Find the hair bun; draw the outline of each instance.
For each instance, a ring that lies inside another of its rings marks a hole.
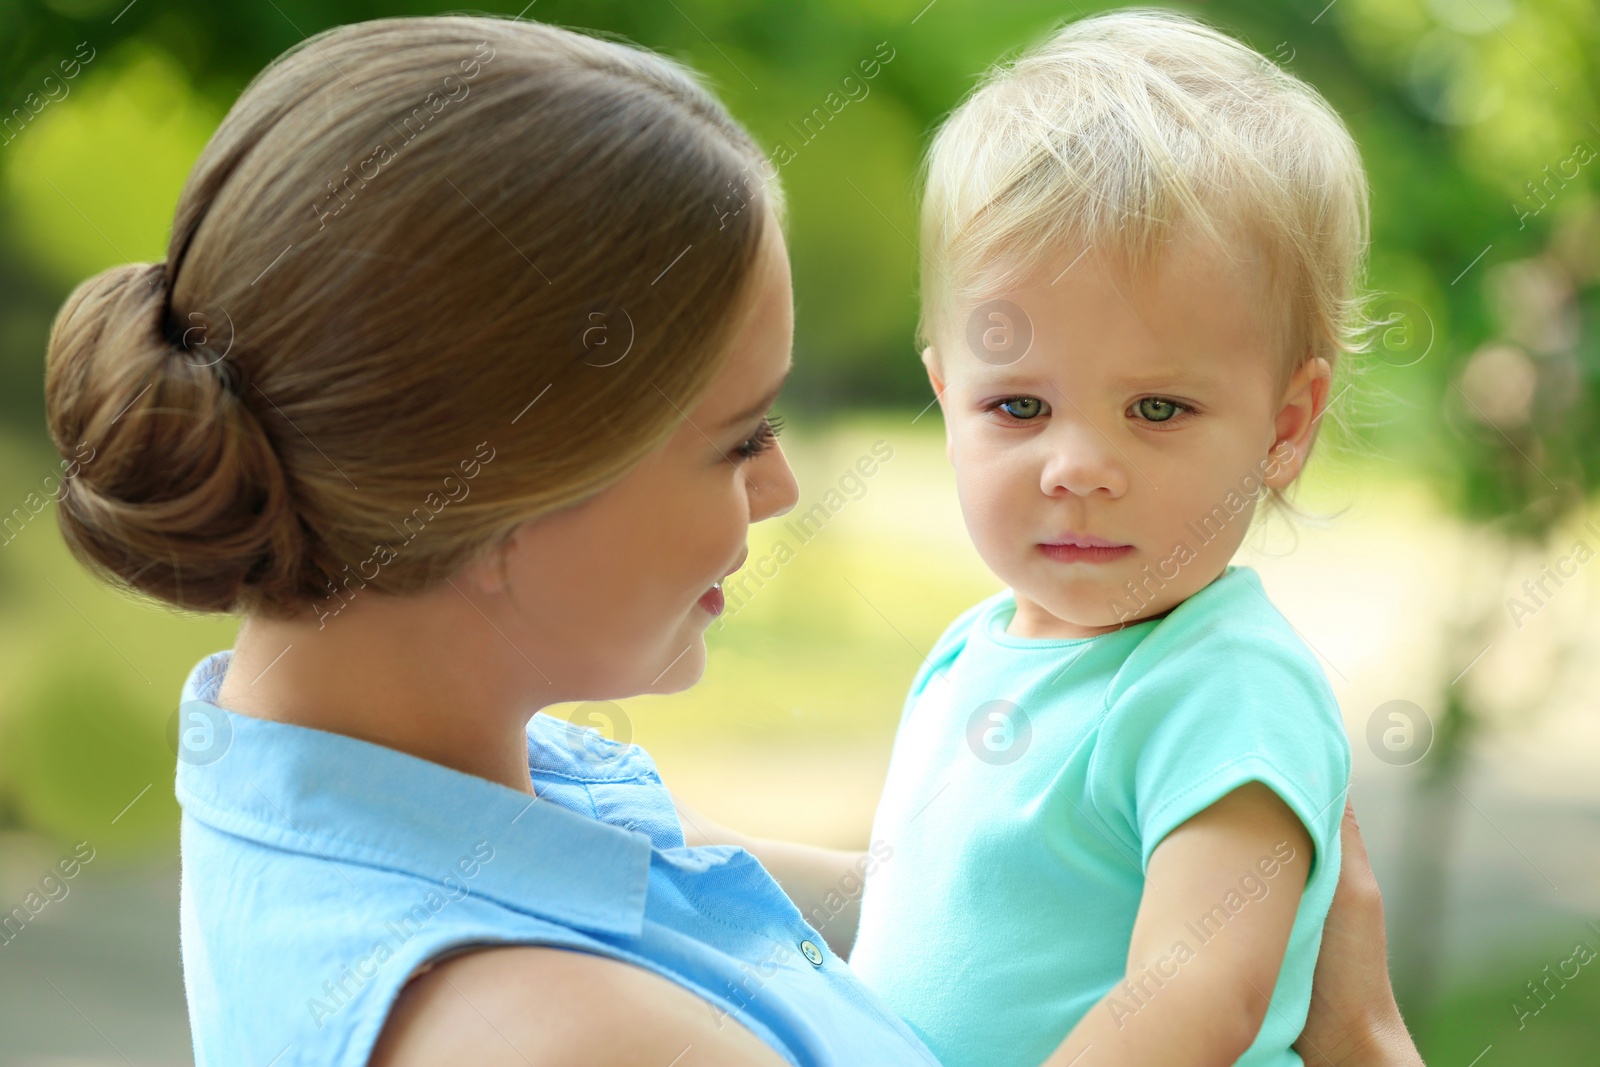
[[[294,603],[324,584],[320,578],[305,575],[307,533],[295,511],[290,485],[270,439],[246,403],[229,359],[209,353],[197,359],[171,331],[166,264],[130,264],[109,269],[77,287],[58,314],[49,339],[45,381],[47,416],[53,441],[64,460],[58,515],[64,538],[82,563],[119,584],[193,611],[230,611],[264,603]]]

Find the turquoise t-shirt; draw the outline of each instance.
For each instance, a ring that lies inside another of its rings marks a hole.
[[[1101,998],[1124,981],[1129,943],[1151,853],[1168,833],[1230,792],[1254,780],[1270,786],[1304,822],[1316,852],[1265,1024],[1240,1065],[1284,1067],[1302,1062],[1290,1049],[1305,1022],[1316,955],[1339,869],[1339,828],[1351,760],[1337,702],[1314,655],[1267,598],[1253,569],[1231,565],[1220,577],[1162,617],[1086,639],[1030,639],[1006,633],[1016,602],[1008,589],[964,612],[943,635],[912,682],[872,835],[893,853],[867,880],[851,967],[907,1021],[946,1067],[1037,1067]],[[1193,951],[1254,901],[1277,889],[1278,859],[1269,854],[1217,906],[1190,924]],[[1119,996],[1130,1013],[1154,997],[1125,987]]]

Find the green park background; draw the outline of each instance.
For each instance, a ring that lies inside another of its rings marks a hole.
[[[1582,769],[1600,767],[1600,710],[1594,707],[1600,628],[1588,569],[1549,584],[1531,622],[1508,605],[1590,532],[1600,457],[1600,11],[1592,0],[1224,0],[1177,6],[1235,34],[1316,86],[1348,121],[1372,179],[1374,351],[1352,358],[1337,420],[1309,470],[1300,501],[1315,518],[1266,528],[1248,547],[1286,612],[1327,656],[1357,751],[1357,797],[1390,908],[1392,962],[1404,1007],[1430,1064],[1595,1064],[1600,1041],[1600,973],[1569,963],[1579,943],[1600,949],[1600,786],[1585,787]],[[827,523],[801,544],[779,523],[752,532],[752,561],[788,537],[794,557],[744,585],[713,632],[706,681],[690,693],[585,711],[611,733],[647,745],[670,784],[711,814],[750,831],[863,847],[906,684],[947,621],[998,586],[967,546],[944,457],[940,419],[914,351],[917,163],[933,129],[987,66],[1065,20],[1109,5],[1037,0],[542,0],[482,9],[615,34],[689,61],[782,163],[797,300],[796,370],[779,406],[805,509],[829,499]],[[177,192],[199,151],[246,81],[273,57],[321,28],[369,18],[463,10],[414,0],[0,0],[0,911],[10,910],[79,841],[95,850],[70,892],[0,952],[0,1063],[189,1063],[177,952],[177,822],[168,729],[184,674],[203,655],[232,644],[233,621],[180,615],[106,591],[72,563],[58,534],[45,478],[60,470],[44,427],[41,381],[46,338],[56,309],[78,280],[116,263],[163,259]],[[1390,697],[1422,709],[1432,734],[1424,757],[1399,764],[1369,741],[1369,716]],[[876,445],[891,452],[870,479],[840,481]],[[881,72],[849,94],[843,80],[874,56]]]

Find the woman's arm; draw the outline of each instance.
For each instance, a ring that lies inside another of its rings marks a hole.
[[[866,876],[886,854],[887,849],[870,852],[831,849],[785,841],[748,837],[715,822],[674,798],[688,845],[732,844],[752,853],[775,879],[808,922],[823,936],[832,950],[842,958],[847,958],[857,933],[862,892]]]
[[[479,950],[445,960],[412,980],[398,997],[370,1060],[371,1067],[430,1067],[458,1063],[487,1067],[634,1067],[641,1064],[680,1067],[782,1067],[786,1061],[745,1027],[684,988],[639,967],[595,955],[544,947],[510,947]]]
[[[1295,1046],[1307,1067],[1421,1067],[1423,1062],[1404,1024],[1393,994],[1387,967],[1385,927],[1382,900],[1352,806],[1346,805],[1341,832],[1343,858],[1336,891],[1326,923],[1316,967],[1310,1009],[1305,1028]]]

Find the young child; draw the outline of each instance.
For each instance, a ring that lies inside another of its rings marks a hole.
[[[1317,658],[1268,600],[1253,570],[1229,564],[1262,497],[1275,501],[1300,473],[1327,405],[1338,353],[1359,350],[1356,289],[1367,244],[1367,189],[1359,154],[1343,123],[1315,91],[1237,41],[1179,14],[1129,9],[1078,21],[989,76],[941,128],[930,151],[923,217],[923,360],[941,404],[966,525],[985,563],[1010,587],[967,610],[946,630],[914,677],[872,837],[893,850],[867,880],[852,965],[916,1030],[946,1066],[1295,1064],[1324,920],[1335,888],[1349,751],[1337,705]]]

